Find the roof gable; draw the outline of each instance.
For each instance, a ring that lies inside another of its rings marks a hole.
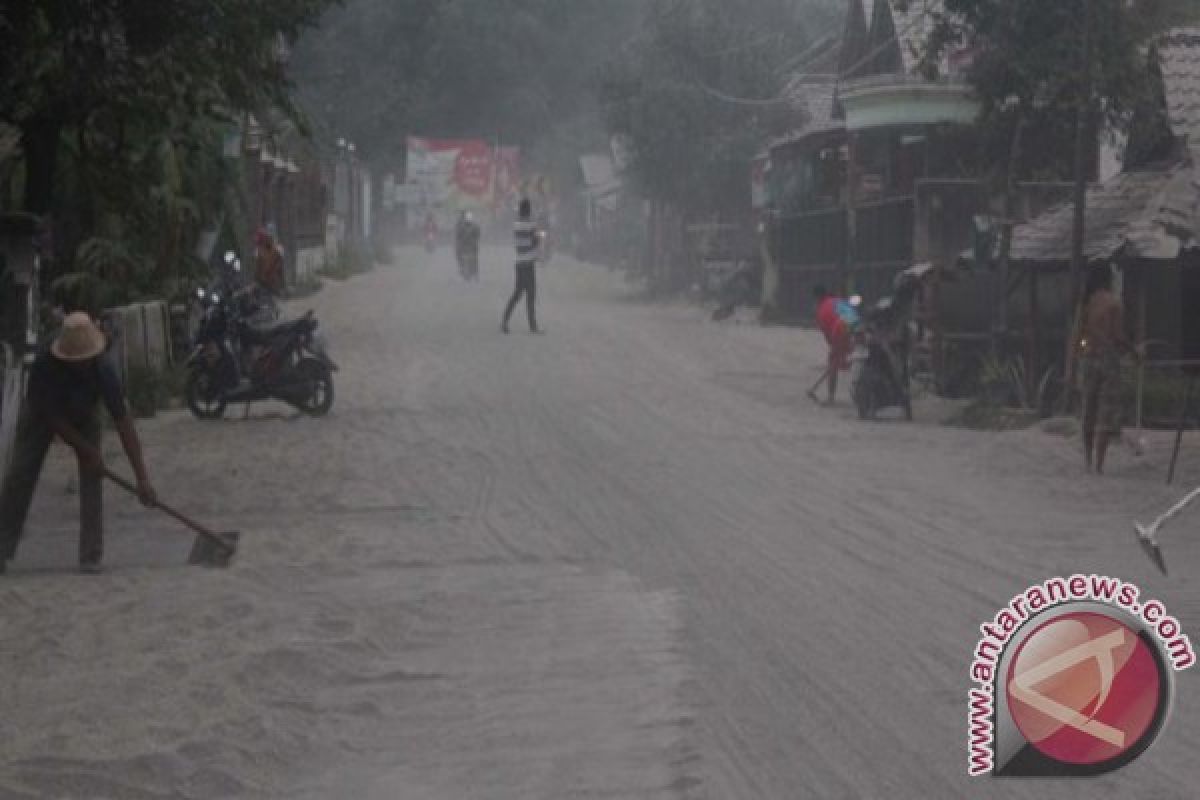
[[[878,74],[911,74],[917,72],[927,49],[927,44],[937,22],[937,15],[945,11],[944,0],[878,0],[872,6],[866,49],[848,72],[848,77]]]
[[[853,71],[856,65],[867,53],[870,22],[873,8],[873,0],[866,0],[864,11],[864,3],[859,0],[850,0],[847,7],[847,14],[842,36],[842,42],[838,73],[844,74]]]
[[[910,74],[917,70],[926,52],[928,41],[934,29],[937,14],[944,11],[944,0],[908,0],[906,11],[899,10],[897,0],[890,0],[887,4],[891,10],[899,54],[903,71]]]

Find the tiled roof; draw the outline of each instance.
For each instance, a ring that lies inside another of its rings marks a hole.
[[[1159,47],[1160,59],[1170,123],[1175,134],[1180,137],[1187,137],[1188,143],[1194,152],[1200,153],[1200,28],[1181,28],[1170,31],[1162,40]]]
[[[1171,30],[1158,44],[1169,120],[1175,135],[1188,141],[1192,154],[1173,167],[1126,171],[1087,192],[1087,226],[1084,249],[1087,260],[1103,260],[1122,254],[1145,259],[1173,260],[1183,248],[1200,248],[1200,28],[1183,28]],[[1072,202],[1057,205],[1032,221],[1015,227],[1011,254],[1014,261],[1041,262],[1064,262],[1070,259],[1074,212]]]
[[[824,75],[818,76],[805,75],[794,77],[784,91],[785,96],[793,108],[804,115],[803,130],[822,129],[841,124],[836,118],[835,107],[837,83],[834,76]]]
[[[1089,261],[1108,259],[1120,254],[1146,259],[1169,260],[1176,258],[1182,248],[1197,247],[1200,233],[1200,173],[1188,162],[1169,169],[1153,169],[1124,172],[1104,184],[1090,188],[1087,194],[1087,226],[1083,252]],[[1054,207],[1030,222],[1015,226],[1010,258],[1018,262],[1066,262],[1070,260],[1074,212],[1073,203],[1067,202]]]
[[[792,142],[809,135],[840,129],[844,127],[844,120],[838,118],[836,111],[836,100],[837,82],[835,76],[827,75],[798,75],[785,87],[784,94],[793,109],[803,116],[803,121],[796,129],[772,141],[769,146],[773,147]]]

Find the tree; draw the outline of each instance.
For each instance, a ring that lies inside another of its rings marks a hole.
[[[1005,218],[999,253],[1000,276],[1006,276],[1011,245],[1015,186],[1025,160],[1024,135],[1034,125],[1050,130],[1071,120],[1075,129],[1076,226],[1071,294],[1074,308],[1079,300],[1088,157],[1093,139],[1104,121],[1119,128],[1152,88],[1144,51],[1151,38],[1185,7],[1177,0],[1057,0],[1051,4],[1040,0],[944,0],[928,45],[924,68],[931,73],[948,46],[965,47],[974,55],[968,77],[981,106],[979,125],[985,130],[1007,130],[1008,143],[997,161],[1004,165],[1002,194]]]
[[[781,131],[792,119],[791,109],[781,96],[797,53],[835,18],[831,3],[776,0],[748,5],[708,0],[657,0],[650,5],[641,35],[612,61],[602,90],[611,130],[628,138],[633,148],[635,172],[647,194],[691,214],[725,211],[749,207],[748,164],[770,135]]]
[[[302,104],[318,128],[329,138],[349,137],[378,164],[397,169],[402,162],[407,135],[496,139],[535,153],[549,140],[574,139],[572,133],[596,113],[592,80],[600,64],[634,32],[640,0],[402,0],[354,0],[326,15],[320,28],[305,36],[297,47],[295,63]]]
[[[0,25],[0,121],[20,131],[24,171],[23,210],[55,217],[58,244],[84,242],[100,234],[105,238],[80,253],[84,264],[128,267],[148,258],[153,273],[182,252],[181,229],[201,216],[196,200],[212,200],[213,187],[198,191],[214,174],[214,159],[219,159],[219,133],[214,125],[240,110],[278,107],[292,111],[283,45],[316,19],[333,0],[281,0],[269,3],[248,3],[237,0],[31,0],[6,6]],[[58,264],[61,272],[76,254],[70,245]],[[62,164],[70,165],[71,174],[62,174]]]

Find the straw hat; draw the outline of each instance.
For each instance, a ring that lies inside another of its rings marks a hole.
[[[104,335],[93,322],[88,314],[81,312],[74,312],[65,317],[60,332],[51,346],[51,351],[54,356],[62,361],[73,362],[85,361],[97,357],[104,351],[106,343]]]

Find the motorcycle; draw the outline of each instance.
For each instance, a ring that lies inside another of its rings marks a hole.
[[[480,229],[473,221],[470,215],[466,216],[458,225],[455,232],[455,253],[460,275],[465,281],[479,280],[479,257]]]
[[[716,284],[715,290],[710,290],[716,296],[717,306],[711,314],[712,321],[722,321],[733,316],[738,306],[755,304],[761,295],[761,273],[755,264],[749,261],[740,260],[735,262],[731,270],[724,270],[720,274],[709,277],[710,284]]]
[[[909,364],[913,338],[910,315],[916,288],[914,283],[902,279],[898,284],[894,295],[882,299],[864,313],[861,325],[855,334],[855,348],[851,356],[851,394],[860,419],[873,419],[880,410],[891,407],[901,408],[907,421],[913,420]]]
[[[435,231],[427,230],[424,236],[424,246],[427,253],[431,255],[436,251],[436,240],[437,236]]]
[[[479,279],[478,248],[466,246],[459,251],[458,257],[460,276],[465,280],[470,281]]]
[[[324,416],[331,409],[334,398],[333,372],[338,368],[330,357],[312,310],[298,319],[267,327],[256,327],[241,313],[234,298],[201,289],[196,292],[205,309],[194,339],[192,350],[185,363],[188,374],[185,386],[185,397],[188,408],[198,419],[220,419],[230,403],[247,403],[271,399],[281,400],[312,416]]]

